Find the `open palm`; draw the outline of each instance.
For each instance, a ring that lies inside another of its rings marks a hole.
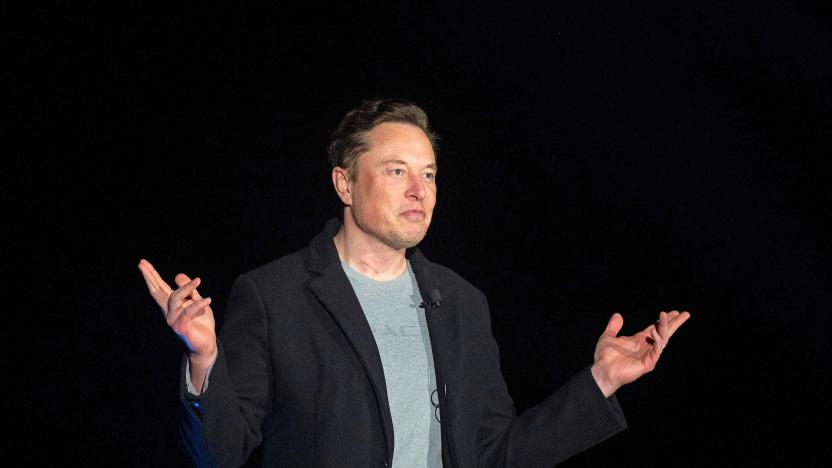
[[[660,312],[658,321],[632,336],[617,336],[623,325],[623,317],[616,313],[611,317],[606,329],[597,342],[594,358],[593,373],[606,396],[613,393],[617,388],[633,381],[645,374],[654,370],[659,359],[670,338],[682,324],[691,317],[687,311],[680,312],[675,310],[670,312]]]

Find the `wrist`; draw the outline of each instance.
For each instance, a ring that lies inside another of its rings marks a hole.
[[[189,358],[190,363],[191,367],[199,369],[207,369],[213,364],[217,357],[218,353],[216,345],[211,352],[205,353],[190,353]]]
[[[600,366],[594,363],[591,368],[591,373],[598,387],[601,391],[605,398],[609,398],[620,386],[610,381],[606,374]]]

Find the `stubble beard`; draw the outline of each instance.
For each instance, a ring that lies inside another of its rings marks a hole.
[[[418,233],[409,237],[404,236],[401,232],[395,231],[388,232],[384,237],[376,237],[381,241],[392,248],[397,250],[400,249],[406,249],[414,247],[422,241],[426,234],[427,227]]]
[[[406,249],[414,247],[420,243],[424,238],[428,229],[427,225],[421,230],[415,234],[407,235],[399,231],[393,230],[379,231],[372,228],[362,221],[353,211],[352,216],[355,223],[362,231],[370,235],[394,250]]]

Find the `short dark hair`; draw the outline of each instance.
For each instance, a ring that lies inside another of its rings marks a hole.
[[[373,99],[363,101],[356,107],[348,112],[331,135],[328,150],[328,159],[331,168],[338,167],[343,167],[352,173],[358,157],[369,149],[366,135],[373,127],[385,122],[393,122],[411,124],[423,130],[430,142],[435,155],[438,148],[438,135],[430,128],[425,111],[415,104],[408,102],[391,99]]]

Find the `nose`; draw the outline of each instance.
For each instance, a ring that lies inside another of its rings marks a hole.
[[[420,201],[424,199],[426,195],[426,191],[425,182],[420,174],[410,174],[408,180],[408,185],[406,195],[408,198]]]

